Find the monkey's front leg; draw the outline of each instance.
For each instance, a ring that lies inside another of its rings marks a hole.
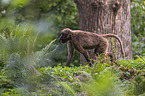
[[[72,46],[72,43],[70,41],[67,43],[68,51],[68,57],[67,61],[66,66],[70,66],[70,63],[74,55],[75,50]]]
[[[91,64],[89,57],[90,58],[89,54],[88,53],[83,47],[78,44],[74,45],[76,50],[80,52],[82,55],[83,53],[83,55],[89,64],[91,66],[92,66],[92,62]]]
[[[87,51],[84,50],[82,53],[85,58],[91,67],[93,65],[93,61],[91,60],[90,62],[90,57]]]

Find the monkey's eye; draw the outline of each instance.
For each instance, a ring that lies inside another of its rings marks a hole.
[[[68,34],[62,33],[62,35],[66,35]]]

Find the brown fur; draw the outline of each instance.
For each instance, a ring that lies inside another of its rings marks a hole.
[[[122,53],[124,56],[124,53],[122,43],[120,39],[117,35],[111,34],[107,34],[99,35],[95,33],[87,32],[79,30],[72,30],[68,28],[64,29],[59,33],[61,34],[59,38],[60,41],[62,41],[62,43],[66,43],[67,41],[68,51],[68,59],[66,65],[67,66],[69,66],[74,54],[75,49],[80,52],[80,53],[84,55],[84,56],[88,63],[89,61],[90,63],[89,56],[89,55],[87,51],[85,50],[88,49],[95,49],[95,51],[94,51],[96,55],[101,54],[106,54],[113,57],[112,53],[111,52],[107,52],[108,47],[108,43],[107,38],[110,37],[114,37],[119,41],[121,48]],[[113,62],[113,59],[112,60]]]

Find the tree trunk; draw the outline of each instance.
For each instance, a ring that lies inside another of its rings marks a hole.
[[[111,33],[118,35],[121,39],[122,40],[125,53],[125,55],[127,58],[128,59],[132,58],[131,40],[131,36],[130,19],[130,0],[74,0],[74,1],[77,5],[77,7],[79,11],[79,21],[80,29],[86,31],[94,32],[98,34],[107,34]],[[118,41],[114,39],[116,51],[117,53],[118,59],[122,59],[121,48]],[[81,54],[80,61],[81,61],[80,63],[82,64],[86,62],[86,61],[82,55]],[[111,41],[109,39],[109,52],[113,52],[111,45]],[[93,60],[95,57],[95,55],[92,50],[90,53],[90,56]]]

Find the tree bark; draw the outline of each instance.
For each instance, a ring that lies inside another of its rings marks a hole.
[[[74,0],[74,1],[77,5],[77,7],[79,11],[79,25],[81,30],[87,31],[94,32],[98,34],[107,34],[111,33],[118,35],[121,39],[122,40],[125,53],[125,55],[127,58],[128,59],[132,58],[131,40],[131,36],[130,19],[130,0]],[[118,41],[114,39],[116,51],[117,53],[118,59],[122,59],[121,48]],[[85,58],[81,55],[80,58],[80,63],[82,64],[86,62]],[[95,57],[95,55],[93,51],[90,51],[90,56],[93,60]],[[111,46],[111,42],[109,39],[109,52],[112,52],[113,50]]]

